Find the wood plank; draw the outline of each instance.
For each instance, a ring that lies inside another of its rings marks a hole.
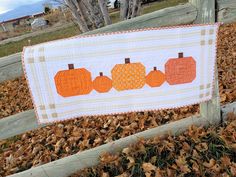
[[[107,152],[111,152],[111,153],[119,151],[131,144],[135,143],[141,138],[146,139],[156,137],[156,136],[171,133],[175,135],[181,133],[185,130],[191,125],[198,125],[196,126],[204,125],[208,125],[209,122],[205,119],[201,117],[191,117],[174,122],[167,124],[151,129],[132,135],[104,145],[88,150],[66,157],[44,165],[32,168],[23,172],[18,173],[10,176],[11,177],[46,177],[44,176],[51,177],[66,177],[79,170],[84,168],[93,166],[99,164],[99,157],[102,153]]]
[[[236,114],[236,102],[232,102],[234,103],[230,103],[225,105],[221,107],[222,119],[222,120],[226,120],[228,113],[232,113]]]
[[[24,133],[24,132],[36,129],[42,127],[42,124],[41,126],[37,124],[36,116],[35,115],[34,110],[30,110],[28,111],[27,111],[10,116],[6,118],[0,119],[0,140],[3,139],[4,139],[17,135]]]
[[[220,123],[221,119],[220,108],[220,100],[218,84],[218,74],[217,67],[215,67],[215,72],[214,87],[213,91],[212,98],[211,100],[200,104],[200,111],[201,115],[207,119],[211,124],[215,124]],[[197,10],[198,10],[198,14],[197,19],[193,22],[196,23],[214,23],[216,19],[215,14],[215,0],[189,0],[189,2],[196,6]]]
[[[215,70],[215,75],[214,86],[212,95],[212,99],[211,100],[200,104],[200,114],[208,120],[212,124],[217,124],[221,122],[221,117],[220,100],[219,90],[218,79],[218,72],[216,68]]]
[[[214,23],[215,21],[215,0],[189,0],[189,2],[193,4],[197,8],[198,12],[197,18],[194,22],[195,24],[202,23]]]
[[[227,23],[236,22],[236,1],[234,0],[217,0],[217,13],[218,11],[217,17],[217,21],[220,22]]]
[[[16,135],[32,130],[42,127],[47,126],[45,125],[38,126],[34,110],[30,110],[11,116],[7,117],[3,119],[0,119],[0,140],[9,138]],[[222,107],[221,110],[222,108],[223,117],[225,118],[228,112],[236,112],[236,102],[233,103],[227,104]]]
[[[85,33],[81,35],[93,34],[118,31],[135,29],[142,28],[157,27],[173,25],[180,25],[192,23],[195,19],[197,15],[197,13],[196,8],[192,5],[188,3],[187,4],[174,7],[172,7],[164,9],[151,13],[147,14],[128,20],[124,21],[111,25],[92,31]],[[22,70],[22,66],[20,61],[20,57],[21,53],[20,53],[2,58],[0,58],[0,72],[0,82],[18,77],[23,74]],[[17,60],[17,65],[16,63]]]
[[[21,53],[17,53],[12,55],[0,58],[0,83],[6,80],[14,79],[15,78],[20,77],[23,73],[23,71],[21,61]]]

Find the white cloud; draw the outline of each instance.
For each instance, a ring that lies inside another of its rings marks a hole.
[[[13,0],[15,1],[9,0],[0,0],[0,14],[4,13],[19,6],[30,4],[32,4],[39,1],[43,1],[41,0]]]
[[[0,14],[2,14],[10,10],[12,9],[8,9],[4,7],[0,7]]]

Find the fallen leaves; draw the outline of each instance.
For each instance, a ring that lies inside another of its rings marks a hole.
[[[232,23],[234,24],[228,24],[221,27],[220,26],[219,32],[217,50],[217,59],[218,69],[219,87],[221,99],[221,103],[223,103],[232,102],[236,100],[236,48],[236,23]]]
[[[70,177],[100,176],[104,172],[109,176],[120,176],[127,175],[130,177],[153,177],[192,176],[236,176],[236,150],[232,149],[230,145],[233,143],[234,139],[229,140],[224,137],[229,135],[228,134],[232,135],[236,133],[236,128],[234,127],[236,123],[236,115],[230,115],[230,118],[227,123],[218,127],[213,126],[208,128],[198,127],[191,127],[179,136],[173,136],[157,137],[146,140],[142,140],[125,148],[120,152],[113,154],[106,153],[105,156],[101,156],[100,162],[98,166],[83,169],[77,173],[74,174]],[[197,142],[195,141],[196,137],[192,139],[193,129],[197,134]],[[108,159],[115,157],[116,164]],[[108,163],[104,163],[106,158]],[[166,147],[174,147],[170,149]],[[117,171],[114,173],[114,168]]]
[[[26,82],[25,78],[23,76],[21,77],[11,81],[6,81],[0,84],[0,119],[17,113],[31,109],[33,109],[32,100],[31,102],[29,91]]]

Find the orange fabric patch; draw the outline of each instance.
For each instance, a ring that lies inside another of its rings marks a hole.
[[[61,96],[66,97],[80,95],[84,95],[89,94],[92,90],[92,84],[91,73],[85,69],[83,68],[76,69],[70,68],[71,69],[67,70],[60,71],[56,74],[54,78],[57,91]],[[71,67],[71,65],[68,66]]]
[[[183,55],[182,53],[178,54],[180,55],[179,58],[175,58],[169,59],[165,65],[165,69],[166,81],[171,85],[182,84],[187,83],[191,83],[196,77],[196,64],[195,60],[191,57],[183,57]]]
[[[93,87],[97,92],[102,93],[108,92],[112,87],[112,81],[109,77],[105,76],[104,77],[102,73],[100,73],[100,76],[96,77],[94,81],[93,82]]]
[[[160,70],[156,70],[156,67],[154,67],[154,70],[149,73],[146,77],[146,83],[151,87],[158,87],[162,85],[165,81],[165,77],[164,72],[163,74]]]
[[[140,63],[129,63],[129,61],[124,64],[118,64],[113,68],[111,72],[112,74],[113,87],[118,91],[134,89],[138,89],[142,88],[145,84],[145,67]],[[127,61],[127,59],[125,60]]]

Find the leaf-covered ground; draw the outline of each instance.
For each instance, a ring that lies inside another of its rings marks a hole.
[[[99,165],[91,168],[86,168],[71,176],[72,177],[149,177],[172,177],[176,176],[181,177],[212,177],[216,176],[223,177],[231,177],[236,176],[236,115],[230,113],[228,121],[225,124],[218,127],[213,126],[208,128],[191,126],[189,129],[179,136],[173,136],[157,137],[147,140],[141,140],[137,143],[125,148],[120,152],[113,154],[106,153],[101,155]]]
[[[236,100],[236,23],[232,24],[224,25],[220,27],[218,40],[217,53],[218,74],[219,82],[219,87],[221,99],[221,103],[225,103],[232,102]]]
[[[114,140],[142,131],[149,129],[168,122],[177,120],[198,113],[198,105],[178,109],[157,111],[153,112],[143,112],[110,116],[105,116],[81,118],[51,125],[46,127],[25,133],[7,140],[0,141],[0,176],[3,176],[19,172],[30,168],[33,166],[41,165],[78,152],[95,147]],[[222,103],[232,102],[236,100],[236,59],[235,55],[236,49],[236,24],[231,24],[220,27],[218,47],[218,58],[219,76],[221,100]],[[1,118],[33,108],[27,87],[23,76],[13,81],[8,81],[0,85],[0,118]]]

